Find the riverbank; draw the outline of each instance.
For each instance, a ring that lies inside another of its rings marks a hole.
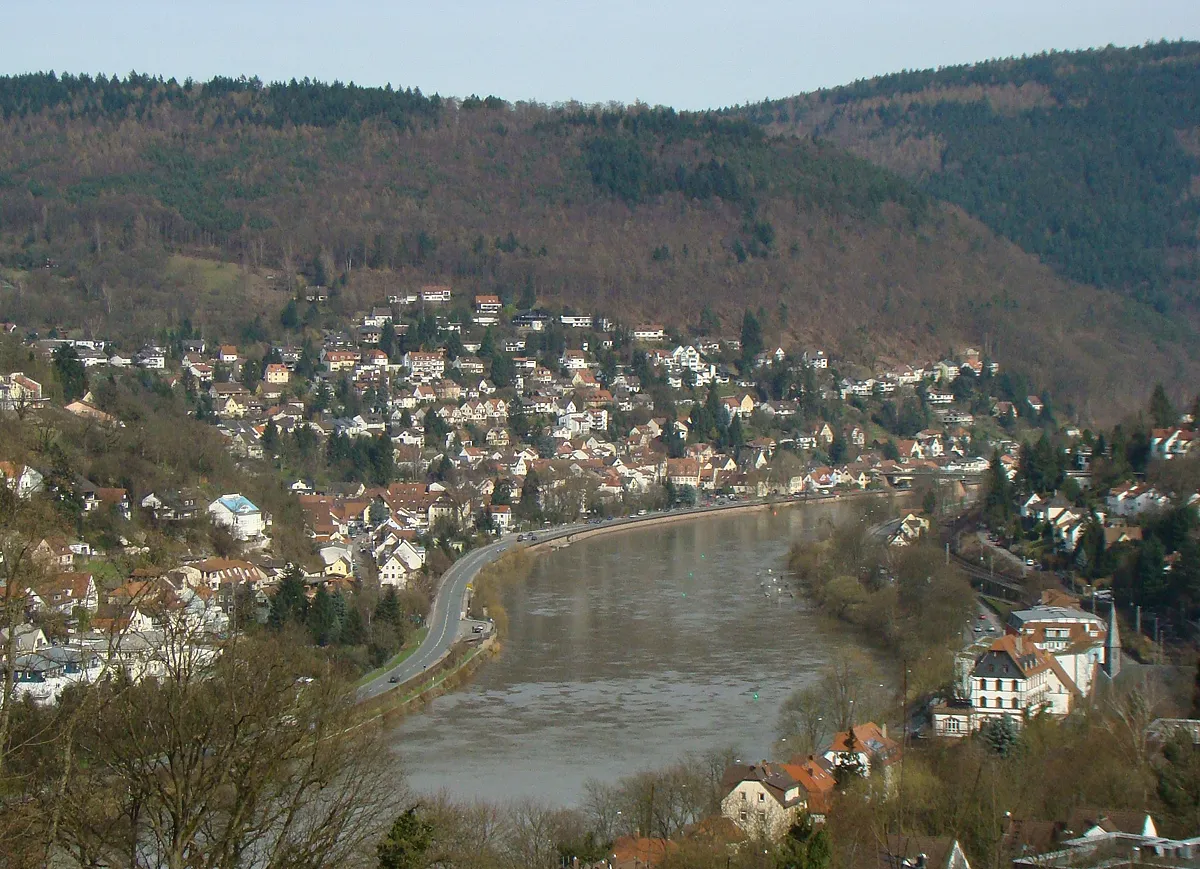
[[[638,535],[596,535],[540,557],[528,554],[528,576],[513,572],[494,587],[509,619],[501,653],[473,670],[461,686],[399,722],[393,741],[415,791],[503,799],[533,796],[573,805],[583,798],[586,778],[610,781],[658,766],[683,751],[736,750],[736,756],[769,757],[776,751],[778,711],[791,692],[818,680],[832,662],[856,655],[859,645],[843,627],[819,616],[798,594],[793,597],[778,578],[790,541],[826,535],[833,524],[858,513],[853,506],[830,499],[807,510],[757,509],[719,512],[703,522],[658,521]],[[878,681],[891,683],[899,677],[887,668]]]
[[[833,505],[865,500],[890,500],[898,493],[887,490],[849,492],[823,496],[729,503],[645,516],[612,520],[596,525],[591,524],[537,532],[541,539],[512,549],[512,539],[507,538],[467,554],[453,566],[444,579],[433,605],[441,626],[431,629],[428,648],[424,645],[409,659],[412,665],[400,683],[385,683],[382,675],[360,692],[360,700],[364,702],[374,697],[405,689],[409,682],[422,677],[425,671],[438,666],[449,658],[459,641],[455,613],[466,614],[472,606],[468,601],[480,598],[480,591],[490,583],[480,578],[489,567],[517,552],[534,557],[593,537],[634,530],[642,530],[716,515],[727,516],[798,506]],[[492,616],[502,627],[504,613],[500,607]],[[498,606],[496,595],[484,593],[492,603],[483,605]]]
[[[793,544],[788,555],[787,568],[801,594],[823,614],[851,626],[863,642],[906,663],[910,697],[946,683],[953,676],[953,657],[962,644],[963,631],[970,627],[978,605],[973,588],[930,531],[901,547],[892,547],[863,522],[842,524],[825,540]]]
[[[380,694],[360,704],[362,722],[379,721],[385,724],[394,724],[412,712],[418,711],[431,701],[464,685],[475,671],[489,657],[499,654],[501,646],[498,636],[494,635],[469,646],[458,645],[429,671],[392,691]]]

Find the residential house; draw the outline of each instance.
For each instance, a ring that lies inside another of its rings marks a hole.
[[[80,610],[95,614],[99,605],[98,591],[92,574],[84,572],[67,572],[58,574],[40,584],[36,590],[36,600],[40,601],[41,608],[69,616]]]
[[[21,499],[28,499],[38,492],[42,491],[44,484],[44,479],[41,473],[27,465],[4,461],[0,461],[0,481]]]
[[[0,410],[15,411],[22,411],[43,406],[47,400],[43,395],[42,385],[38,382],[20,372],[14,372],[7,375],[0,375]]]
[[[214,557],[190,564],[188,567],[198,572],[200,584],[214,591],[218,590],[225,586],[233,586],[248,585],[257,590],[265,586],[268,581],[267,574],[260,568],[252,563],[241,560]]]
[[[343,371],[353,371],[360,361],[361,357],[359,351],[344,349],[330,349],[326,348],[321,351],[321,360],[327,371],[331,373]]]
[[[65,405],[64,410],[82,418],[91,419],[106,425],[121,425],[116,417],[104,412],[86,401],[78,400]]]
[[[1176,427],[1161,429],[1153,429],[1151,433],[1151,455],[1154,459],[1165,460],[1185,457],[1191,452],[1194,444],[1200,441],[1200,437],[1194,430]]]
[[[411,574],[421,569],[425,562],[425,550],[406,539],[401,539],[395,545],[383,558],[379,567],[379,581],[381,585],[389,585],[401,589],[406,588]]]
[[[778,839],[786,833],[806,809],[809,801],[809,792],[782,764],[764,762],[757,764],[735,764],[727,767],[722,778],[722,789],[728,792],[721,802],[721,814],[754,838]]]
[[[873,846],[861,842],[862,847],[855,846],[841,863],[847,869],[970,869],[969,862],[959,842],[950,837],[908,836],[889,833],[883,843]]]
[[[290,372],[286,365],[277,363],[268,363],[264,370],[264,379],[267,384],[278,386],[287,385],[290,379]]]
[[[669,483],[677,488],[688,487],[699,490],[700,486],[700,462],[693,458],[679,458],[677,459],[667,459],[664,476]]]
[[[502,301],[498,295],[475,295],[475,310],[477,314],[498,314],[502,308]]]
[[[214,523],[229,529],[236,540],[244,541],[262,537],[266,525],[264,517],[259,508],[238,492],[222,496],[208,505],[208,512]]]
[[[853,768],[865,777],[877,774],[890,784],[892,767],[901,761],[901,746],[887,735],[886,726],[881,727],[873,722],[868,722],[834,734],[830,744],[823,754],[825,760],[834,771],[840,768]]]
[[[909,513],[903,518],[898,526],[888,539],[888,544],[892,546],[907,546],[914,542],[929,531],[930,524],[929,520],[914,513]]]
[[[658,324],[647,324],[638,326],[633,329],[632,335],[636,340],[652,342],[664,340],[665,336],[664,328]]]
[[[1109,649],[1107,626],[1104,619],[1073,606],[1051,605],[1039,606],[1010,612],[1005,628],[1008,633],[1030,638],[1038,648],[1052,655],[1079,690],[1082,696],[1090,696],[1095,674],[1110,663],[1109,657],[1120,650]]]
[[[420,299],[423,304],[449,304],[452,299],[451,287],[443,285],[429,285],[421,288],[420,293]]]
[[[443,379],[445,371],[445,358],[441,352],[430,352],[410,351],[403,356],[403,364],[412,379],[420,381],[428,382]]]
[[[504,534],[508,533],[512,526],[513,518],[511,507],[508,505],[493,504],[488,507],[488,511],[493,527],[498,534]]]
[[[969,700],[933,708],[934,731],[941,736],[963,736],[979,728],[987,720],[1008,716],[1019,723],[1028,715],[1043,713],[1059,717],[1067,715],[1082,696],[1079,689],[1053,655],[1040,649],[1031,636],[1009,634],[994,641],[976,658],[968,678]]]
[[[1167,509],[1170,505],[1170,498],[1150,484],[1134,482],[1129,482],[1111,489],[1106,499],[1106,505],[1110,514],[1114,516],[1125,517],[1137,516],[1150,511]]]

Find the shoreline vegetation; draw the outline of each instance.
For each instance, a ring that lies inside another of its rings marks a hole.
[[[962,632],[975,606],[976,596],[964,574],[946,561],[940,548],[924,539],[912,546],[891,547],[873,531],[874,524],[884,520],[884,504],[860,504],[859,515],[838,525],[822,540],[792,544],[786,564],[801,593],[822,613],[856,628],[863,642],[895,656],[901,682],[907,686],[906,702],[952,681],[954,655],[961,645]]]

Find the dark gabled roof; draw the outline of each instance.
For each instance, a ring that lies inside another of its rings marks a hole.
[[[722,778],[722,785],[725,790],[731,790],[741,783],[747,781],[759,782],[781,806],[793,805],[807,798],[807,790],[787,772],[781,764],[765,763],[759,764],[734,764],[726,768]],[[789,802],[786,795],[792,788],[799,788],[801,794],[795,799]]]

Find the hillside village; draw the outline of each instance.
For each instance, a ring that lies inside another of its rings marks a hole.
[[[309,556],[294,564],[271,550],[272,518],[241,493],[185,490],[139,491],[130,480],[76,478],[45,484],[44,469],[0,457],[0,474],[20,499],[42,492],[71,500],[80,514],[112,517],[123,554],[137,556],[133,528],[150,523],[161,530],[206,520],[228,532],[226,551],[185,551],[175,569],[98,580],[87,571],[97,540],[42,540],[45,560],[62,571],[53,590],[33,590],[28,612],[52,610],[72,625],[77,610],[91,622],[113,601],[132,599],[128,583],[159,582],[155,598],[189,611],[219,634],[243,592],[259,622],[270,615],[272,590],[289,570],[302,575],[310,602],[319,590],[345,600],[361,588],[422,589],[478,536],[659,509],[749,498],[825,496],[843,491],[924,489],[929,512],[947,495],[933,480],[977,480],[996,461],[1010,481],[1018,476],[1022,438],[1052,431],[1060,445],[1062,481],[1078,492],[1088,489],[1097,440],[1073,425],[1058,425],[1049,401],[973,348],[939,359],[860,370],[817,348],[768,347],[754,312],[747,311],[737,337],[719,336],[711,314],[689,334],[658,324],[625,325],[571,311],[515,310],[493,295],[475,295],[465,306],[448,285],[392,294],[339,329],[302,330],[295,340],[256,341],[243,347],[192,336],[126,349],[69,330],[46,338],[7,323],[8,341],[20,341],[56,384],[40,383],[29,370],[0,375],[0,410],[22,419],[52,407],[103,428],[127,424],[104,407],[103,384],[126,380],[180,393],[194,417],[210,425],[241,468],[280,477],[301,512]],[[1110,544],[1137,536],[1136,516],[1166,506],[1176,494],[1133,479],[1112,487],[1099,515],[1058,496],[1033,494],[1019,506],[1020,518],[1045,524],[1068,556],[1097,517]],[[1153,430],[1150,458],[1163,461],[1189,456],[1196,435],[1187,415],[1180,425]],[[914,515],[900,524],[890,542],[904,546],[927,531],[929,522]],[[327,291],[311,287],[296,296],[316,320]],[[68,673],[48,660],[46,674]],[[285,309],[282,326],[297,326]]]

